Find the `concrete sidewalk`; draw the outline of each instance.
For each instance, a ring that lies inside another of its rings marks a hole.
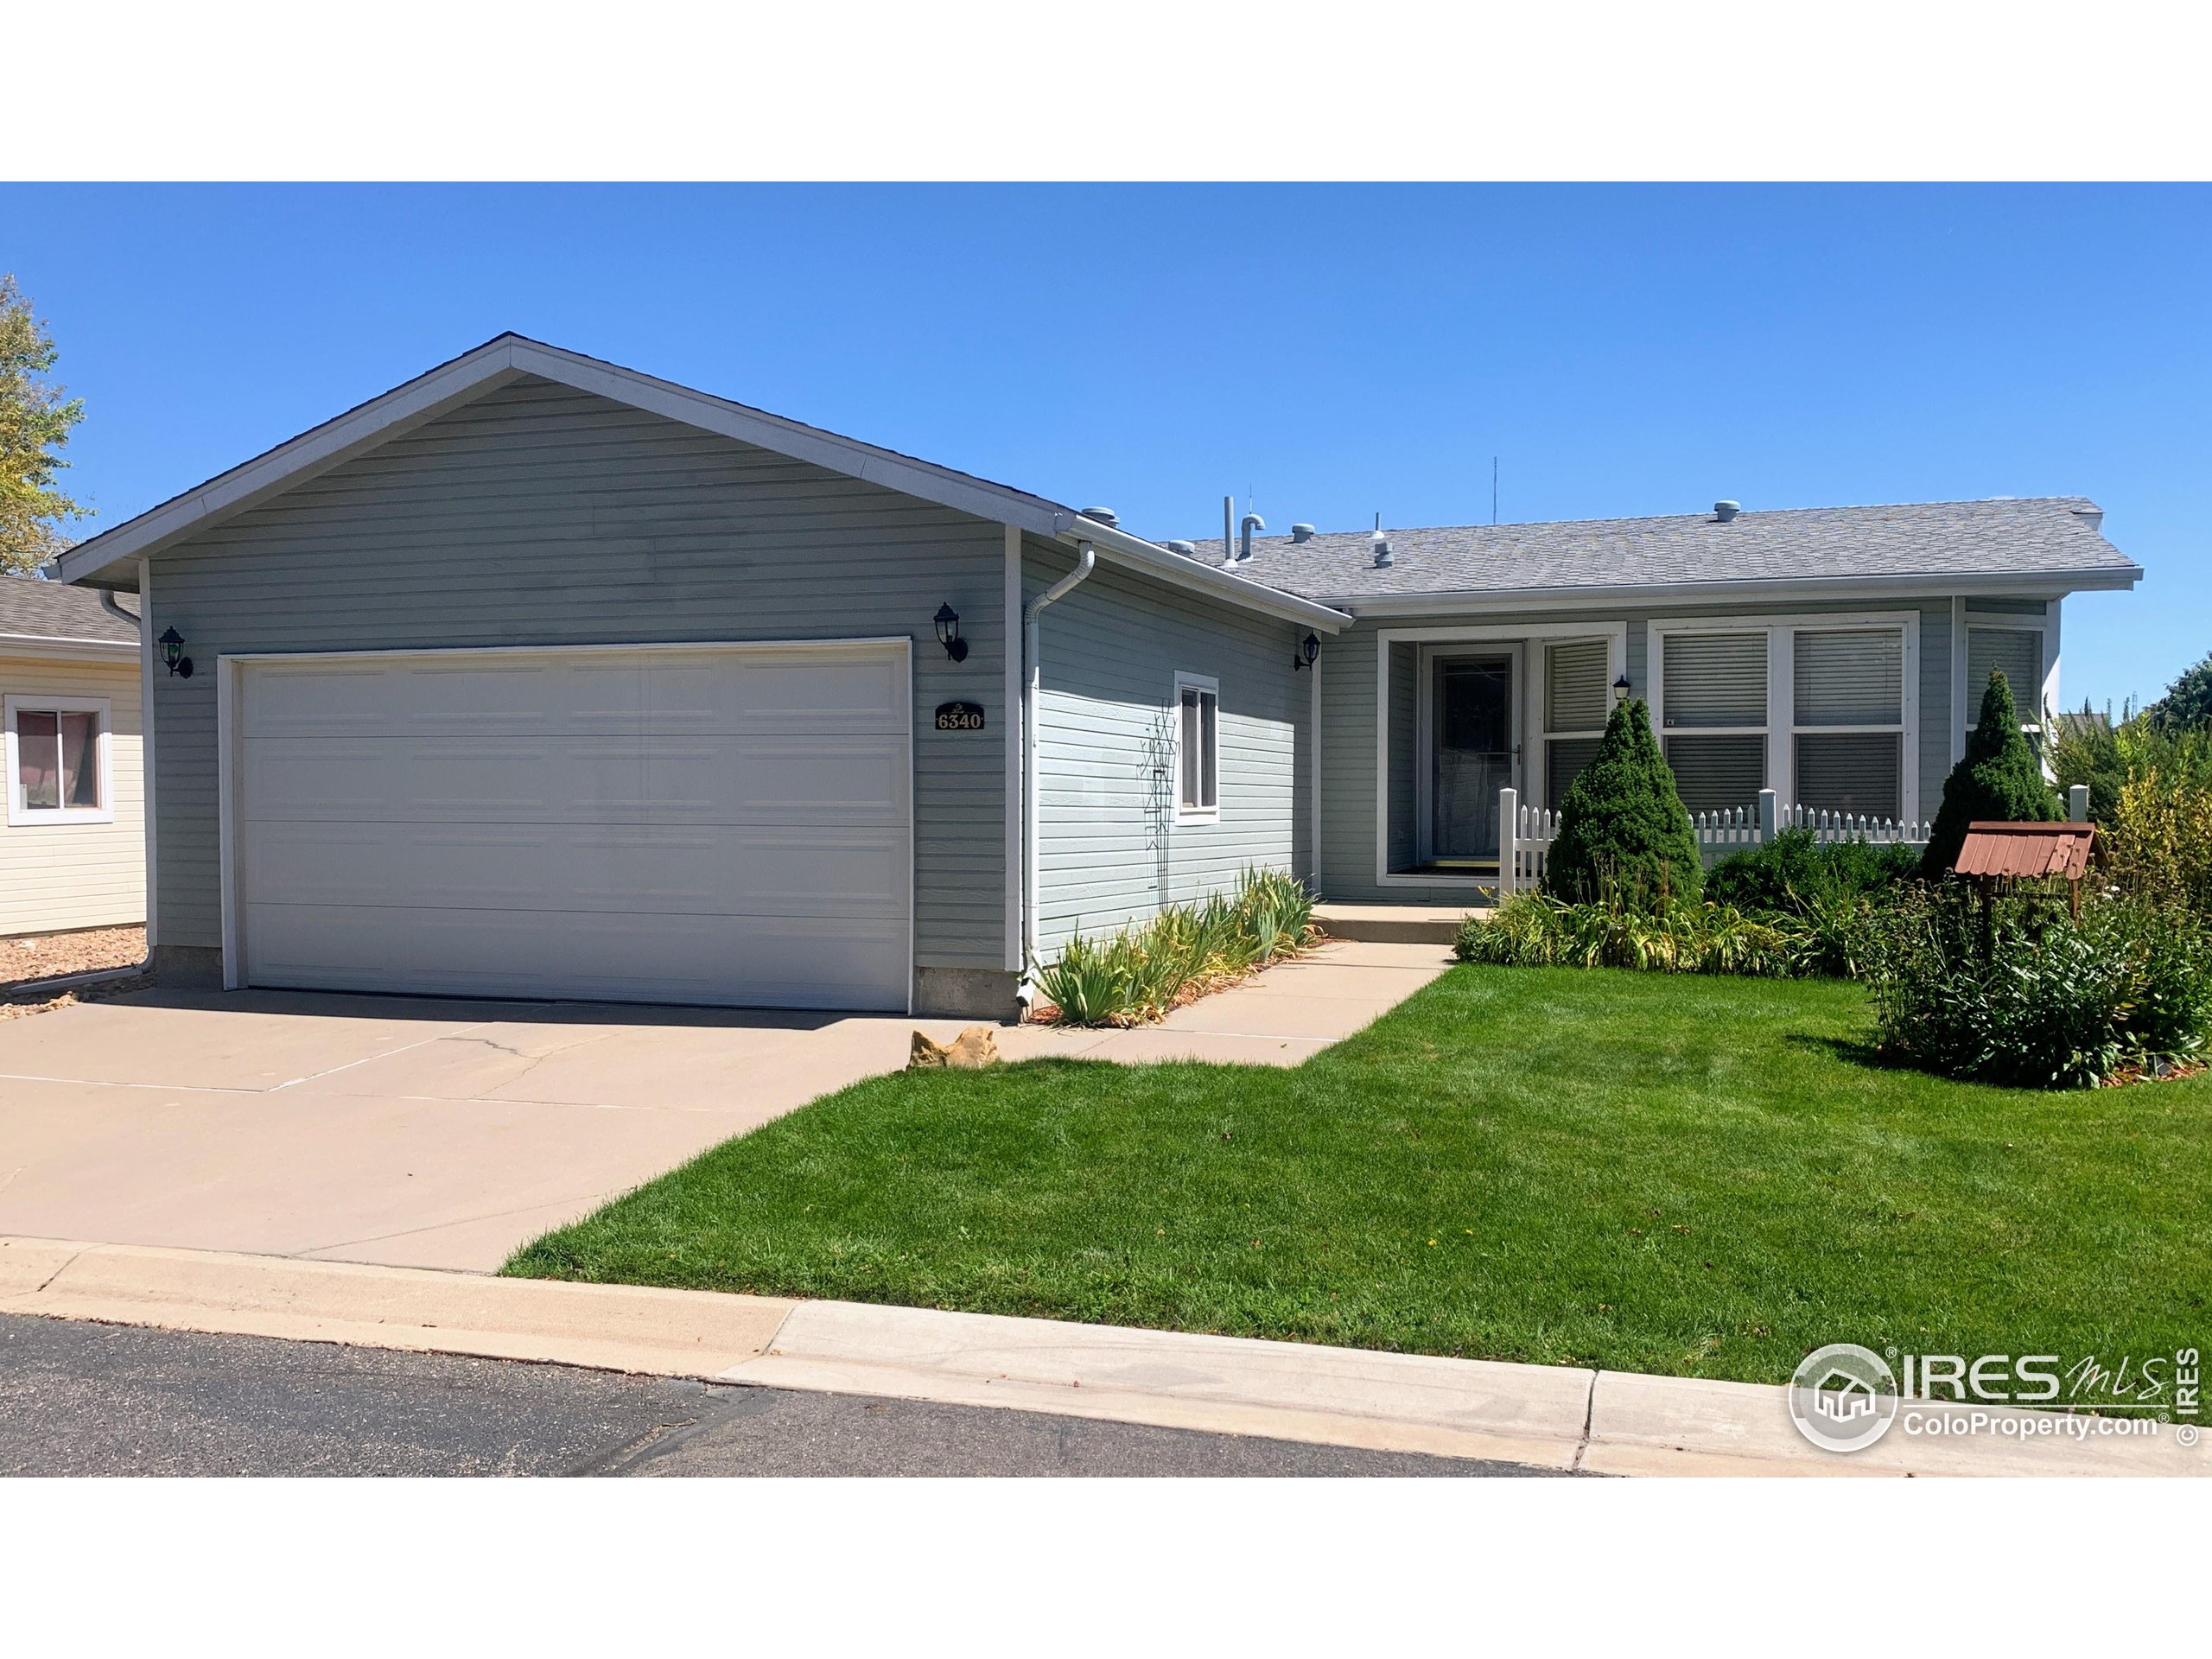
[[[22,1238],[0,1238],[0,1312],[543,1362],[801,1389],[982,1406],[1387,1451],[1427,1452],[1594,1473],[1770,1475],[2205,1475],[2212,1465],[2203,1447],[2183,1448],[2168,1431],[2145,1439],[1911,1439],[1897,1431],[1866,1452],[1842,1457],[1810,1447],[1788,1421],[1781,1388],[1414,1356],[909,1308],[503,1279],[365,1265]]]

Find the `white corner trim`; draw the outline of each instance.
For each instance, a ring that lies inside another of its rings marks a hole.
[[[136,562],[140,597],[140,657],[141,805],[143,836],[143,882],[146,944],[149,961],[159,939],[158,869],[158,817],[156,810],[157,761],[155,700],[155,633],[150,623],[153,602],[149,558],[141,557]]]
[[[1022,840],[1024,779],[1023,706],[1024,639],[1022,615],[1023,531],[1015,524],[1004,525],[1002,725],[1001,741],[1004,747],[1004,967],[1018,974],[1024,970],[1021,920],[1025,871]]]
[[[25,692],[8,695],[0,702],[4,708],[4,759],[7,793],[7,823],[11,827],[40,828],[111,823],[115,819],[112,757],[112,710],[110,698]],[[91,808],[35,809],[25,806],[19,757],[17,720],[20,712],[95,713],[99,728],[94,744],[100,806]]]

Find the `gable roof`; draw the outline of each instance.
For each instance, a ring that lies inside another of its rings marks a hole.
[[[500,336],[69,550],[54,566],[61,582],[130,588],[116,566],[154,553],[527,375],[547,379],[933,503],[1067,543],[1090,543],[1100,556],[1235,604],[1334,632],[1351,620],[1332,609],[1255,580],[1247,572],[1212,569],[1042,497],[510,333]]]
[[[1846,591],[1914,586],[1938,590],[2129,588],[2142,571],[2101,536],[2102,510],[2084,497],[2054,497],[1742,512],[1726,523],[1714,514],[1387,531],[1394,563],[1375,568],[1370,531],[1318,535],[1300,544],[1287,537],[1255,538],[1252,557],[1234,567],[1288,590],[1366,612],[1416,600],[1551,595],[1592,600],[1665,589],[1671,596],[1828,583]],[[1223,543],[1198,543],[1199,562],[1220,562]]]
[[[86,645],[102,654],[120,650],[137,651],[139,635],[136,626],[105,608],[98,593],[55,582],[0,575],[0,655],[5,655],[11,645],[29,644],[42,647]]]

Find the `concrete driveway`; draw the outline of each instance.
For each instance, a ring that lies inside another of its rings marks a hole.
[[[851,1083],[905,1065],[913,1030],[950,1040],[963,1022],[926,1019],[563,1003],[490,1002],[311,993],[148,991],[0,1022],[0,1234],[480,1271],[495,1269],[516,1247],[724,1141]],[[1008,1061],[1053,1057],[1135,1064],[1174,1058],[1294,1066],[1386,1012],[1444,970],[1446,953],[1435,945],[1337,944],[1179,1011],[1160,1026],[1131,1032],[1000,1028],[995,1039]]]
[[[961,1022],[879,1017],[258,992],[199,995],[155,991],[0,1022],[0,1234],[60,1236],[435,1268],[491,1270],[519,1244],[725,1140],[850,1082],[904,1065],[915,1028],[949,1039]]]

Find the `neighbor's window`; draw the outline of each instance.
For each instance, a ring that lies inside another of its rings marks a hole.
[[[9,821],[18,825],[111,818],[106,758],[108,706],[105,701],[86,699],[44,699],[28,696],[6,699],[6,749],[10,787]]]
[[[1795,632],[1793,757],[1796,804],[1817,810],[1892,820],[1902,816],[1904,638],[1900,628],[1820,631],[1801,628]]]
[[[1766,783],[1769,640],[1764,627],[1708,633],[1666,633],[1662,643],[1664,752],[1685,806],[1694,811],[1752,806]]]
[[[1178,816],[1184,819],[1210,817],[1218,814],[1218,682],[1194,675],[1177,676],[1179,773]]]

